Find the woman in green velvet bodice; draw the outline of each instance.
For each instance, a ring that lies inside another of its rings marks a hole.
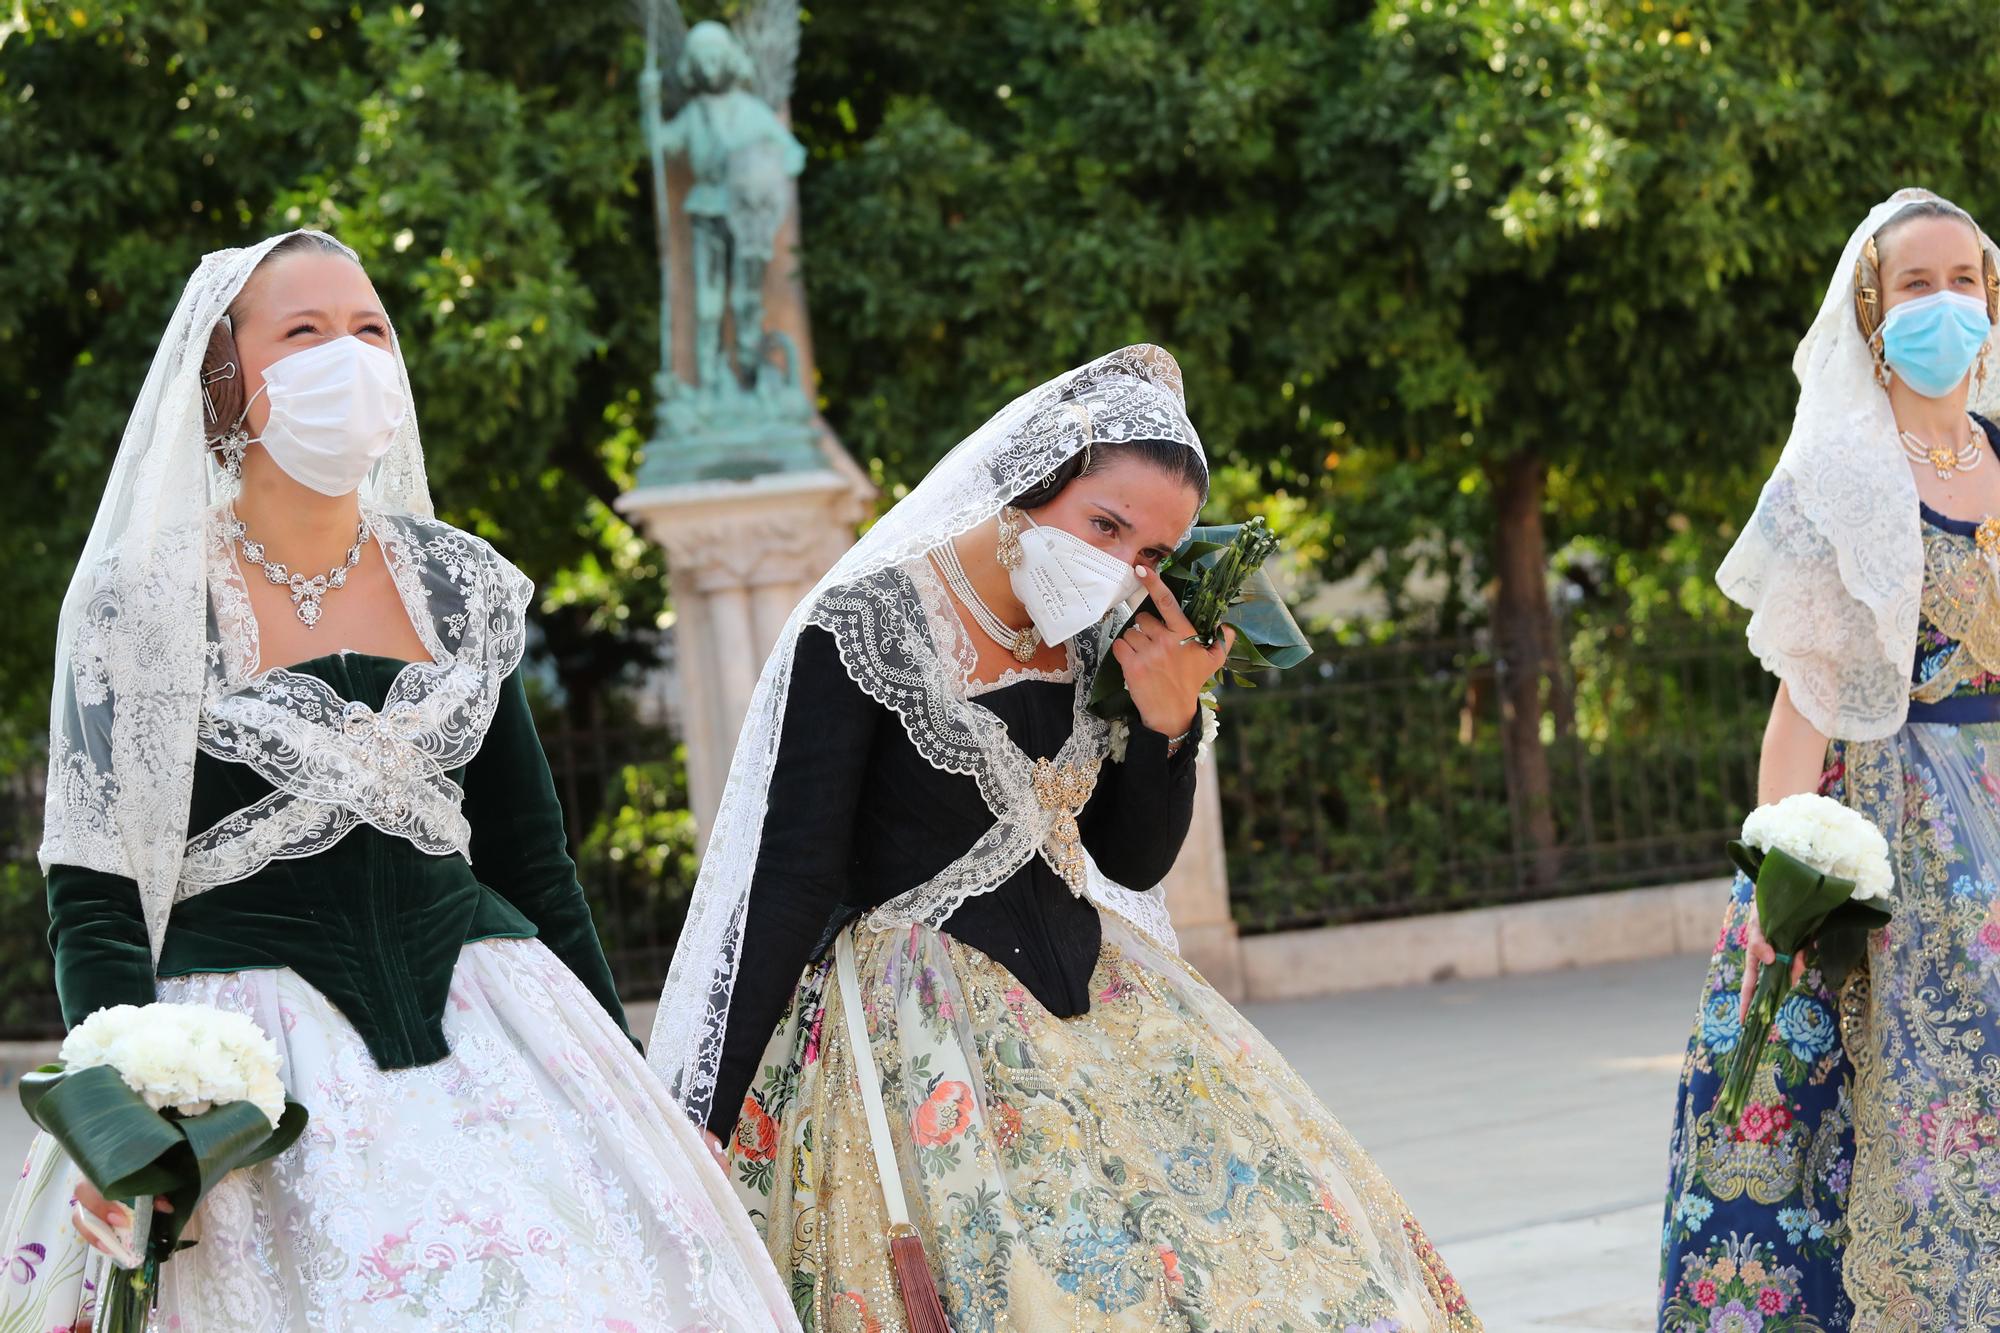
[[[63,617],[54,696],[44,850],[58,987],[69,1024],[109,1005],[181,1001],[247,1012],[279,1046],[287,1090],[312,1116],[304,1139],[277,1160],[229,1176],[204,1199],[190,1232],[198,1243],[161,1271],[162,1326],[258,1328],[794,1327],[787,1297],[699,1135],[638,1056],[567,851],[564,823],[521,680],[531,583],[486,543],[432,518],[407,376],[382,304],[352,251],[314,232],[210,256],[190,282],[132,418]],[[0,1327],[65,1327],[88,1306],[92,1257],[67,1217],[72,1201],[118,1229],[131,1220],[78,1177],[43,1137],[0,1231],[11,1252],[36,1256],[30,1280],[0,1293]]]

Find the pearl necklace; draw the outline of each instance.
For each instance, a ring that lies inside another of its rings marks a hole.
[[[1964,445],[1955,450],[1948,446],[1930,446],[1909,431],[1899,431],[1899,441],[1906,455],[1912,462],[1931,466],[1937,479],[1949,480],[1959,472],[1973,470],[1984,456],[1981,447],[1983,433],[1977,424],[1968,421],[1968,435]]]
[[[953,541],[948,539],[934,551],[934,558],[952,592],[972,614],[976,623],[992,640],[1010,652],[1018,662],[1027,663],[1033,660],[1039,643],[1039,632],[1031,625],[1026,629],[1015,630],[1001,622],[974,589],[956,553]]]
[[[232,511],[227,514],[226,528],[231,539],[239,545],[244,559],[262,570],[268,582],[289,587],[297,616],[308,629],[314,629],[322,617],[323,599],[330,590],[344,588],[349,573],[358,565],[368,533],[365,517],[358,525],[355,543],[350,548],[343,564],[324,574],[309,578],[293,572],[282,562],[267,561],[262,544],[248,538],[246,525]]]

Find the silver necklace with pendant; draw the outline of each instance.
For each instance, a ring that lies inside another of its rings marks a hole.
[[[266,560],[263,544],[248,538],[246,525],[230,510],[226,524],[228,535],[238,545],[245,560],[262,570],[269,583],[288,587],[297,616],[308,629],[315,629],[322,616],[324,598],[330,591],[344,587],[349,573],[358,565],[368,534],[365,517],[357,526],[356,538],[343,563],[325,574],[309,577],[291,571],[284,563]]]

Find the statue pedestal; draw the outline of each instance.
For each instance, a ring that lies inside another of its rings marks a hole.
[[[1196,802],[1191,825],[1181,852],[1164,883],[1165,895],[1182,956],[1222,995],[1235,1002],[1246,993],[1242,949],[1229,907],[1227,873],[1218,786],[1218,771],[1212,753],[1199,759]]]
[[[676,620],[675,632],[690,799],[702,849],[715,817],[739,733],[764,662],[795,605],[848,548],[872,494],[864,477],[831,464],[822,470],[777,473],[745,481],[642,486],[622,497],[617,507],[665,549]]]

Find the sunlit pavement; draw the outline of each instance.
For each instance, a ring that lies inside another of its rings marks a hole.
[[[1553,1329],[1568,1333],[1625,1333],[1652,1328],[1659,1212],[1672,1093],[1705,962],[1696,956],[1537,975],[1364,993],[1319,1000],[1252,1006],[1246,1011],[1296,1066],[1395,1182],[1453,1269],[1491,1333]],[[23,1060],[15,1058],[0,1089],[0,1162],[20,1162],[31,1134],[13,1086]]]
[[[1492,1333],[1538,1330],[1609,1333],[1651,1329],[1667,1133],[1678,1072],[1706,962],[1701,957],[1679,957],[1539,975],[1376,992],[1246,1009],[1398,1185]]]

